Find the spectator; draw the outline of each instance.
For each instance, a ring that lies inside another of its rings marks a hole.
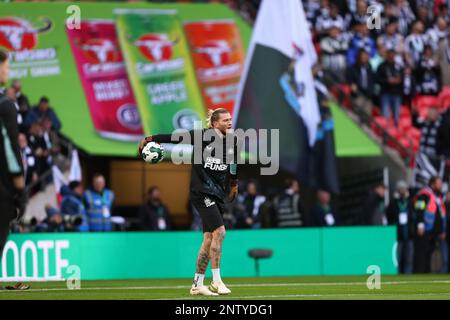
[[[372,98],[374,94],[375,77],[371,67],[369,63],[369,56],[364,49],[360,49],[358,53],[358,58],[356,64],[350,67],[347,72],[347,82],[351,85],[352,99],[352,103],[355,108],[359,109],[367,115],[371,115],[372,109]]]
[[[381,104],[383,116],[388,120],[390,119],[390,113],[394,114],[393,115],[395,125],[398,126],[398,122],[401,104],[402,104],[403,82],[403,69],[395,60],[396,52],[392,49],[388,49],[386,59],[379,67],[376,74],[377,79],[380,86]]]
[[[61,127],[60,121],[53,109],[49,105],[49,100],[45,97],[41,97],[41,98],[37,106],[33,107],[28,113],[24,123],[27,128],[31,127],[32,124],[40,120],[45,117],[50,118],[52,123],[52,129],[59,131]]]
[[[351,12],[351,13],[348,20],[347,18],[347,27],[353,28],[355,25],[362,24],[366,24],[368,15],[367,11],[368,7],[366,0],[357,0],[356,3],[355,10]]]
[[[426,186],[430,176],[440,175],[445,164],[445,160],[441,158],[439,153],[443,150],[438,146],[442,146],[442,142],[439,140],[443,137],[439,133],[439,129],[441,125],[441,118],[437,107],[432,107],[428,109],[427,118],[423,119],[419,117],[417,111],[413,109],[413,125],[421,130],[420,146],[419,151],[416,156],[414,172],[414,187],[419,188]]]
[[[12,81],[11,86],[14,90],[15,91],[16,99],[19,109],[18,109],[22,119],[25,120],[27,114],[30,107],[29,101],[27,96],[22,92],[22,86],[20,80],[16,79]],[[26,131],[21,131],[24,132]]]
[[[241,210],[237,210],[238,214],[236,216],[236,228],[246,228],[257,229],[261,228],[262,224],[261,217],[261,206],[266,200],[265,196],[258,194],[257,188],[257,184],[255,180],[249,180],[246,187],[246,192],[238,196],[237,201],[237,205],[243,209]]]
[[[285,190],[280,194],[274,198],[273,203],[273,220],[272,226],[277,228],[292,227],[299,227],[304,226],[304,208],[300,197],[299,190],[299,182],[294,179],[287,179],[285,183]]]
[[[415,227],[416,225],[414,212],[411,199],[408,190],[408,186],[406,182],[401,180],[397,182],[396,188],[396,192],[393,199],[390,203],[387,210],[388,224],[397,226],[397,258],[399,266],[399,273],[410,274],[414,271],[413,270],[414,240]]]
[[[304,9],[305,11],[306,17],[308,21],[310,29],[314,30],[316,28],[312,27],[315,26],[316,18],[318,16],[317,12],[320,12],[320,4],[318,1],[314,0],[302,0]]]
[[[336,26],[332,26],[329,30],[328,35],[321,40],[320,45],[322,56],[322,63],[324,72],[328,73],[330,77],[339,82],[344,82],[345,78],[346,60],[345,55],[348,49],[348,45],[347,41],[340,28]]]
[[[46,216],[45,222],[47,226],[47,232],[64,232],[65,230],[64,223],[64,219],[60,211],[57,209],[48,204],[46,204],[45,209],[47,217]]]
[[[63,198],[61,204],[61,213],[64,217],[66,227],[66,231],[89,232],[89,227],[87,213],[85,207],[83,203],[83,187],[80,181],[71,181],[68,186],[63,186],[61,189],[61,194]]]
[[[49,153],[49,157],[48,162],[54,164],[63,166],[64,158],[61,153],[61,149],[60,140],[58,133],[52,127],[52,123],[49,117],[44,117],[41,121],[42,126],[43,130],[43,137],[45,141],[47,149]]]
[[[16,98],[16,94],[14,88],[9,88],[5,89],[5,94],[8,98],[12,100],[16,106],[17,110],[18,110],[17,100]]]
[[[444,86],[450,86],[450,33],[448,33],[447,37],[441,41],[438,45],[438,48],[436,53],[436,60],[441,70],[441,84]]]
[[[412,66],[417,65],[423,52],[424,47],[427,43],[426,35],[425,37],[424,32],[424,24],[420,21],[416,21],[413,25],[412,29],[412,33],[406,37],[405,41],[406,63]]]
[[[50,154],[44,137],[44,133],[43,128],[41,122],[36,122],[31,125],[28,138],[29,144],[33,152],[36,159],[36,171],[39,176],[46,172],[50,167],[51,160],[49,157]]]
[[[146,203],[139,209],[139,214],[141,222],[141,226],[143,230],[154,231],[162,231],[171,230],[171,224],[169,212],[166,206],[162,203],[160,189],[155,186],[151,186],[148,191]]]
[[[19,106],[18,106],[15,92],[14,88],[7,88],[5,91],[5,95],[10,99],[12,100],[17,110],[18,111],[19,111]],[[20,113],[18,112],[17,115],[17,122],[19,126],[19,130],[20,132],[20,128],[23,127],[23,119]]]
[[[444,156],[445,161],[445,165],[444,180],[450,188],[450,107],[447,107],[446,112],[442,116],[441,120],[441,124],[438,130],[437,145],[437,153]]]
[[[354,33],[349,45],[349,48],[346,55],[348,65],[352,65],[356,62],[358,51],[361,49],[363,49],[368,53],[370,58],[374,57],[376,53],[376,44],[374,40],[370,37],[368,28],[367,27],[366,22],[362,23],[357,23],[354,28]]]
[[[26,134],[20,133],[18,137],[19,145],[21,151],[22,161],[24,169],[25,184],[28,186],[32,183],[36,182],[38,180],[38,176],[36,172],[36,160],[32,150],[28,145]]]
[[[387,225],[386,209],[385,202],[385,193],[386,189],[383,183],[377,183],[374,187],[365,200],[362,217],[363,217],[363,225]]]
[[[334,210],[330,204],[331,196],[329,192],[322,190],[317,190],[317,201],[313,207],[312,211],[312,215],[313,225],[318,227],[331,226],[335,226],[336,222]]]
[[[441,192],[442,186],[442,179],[439,177],[432,177],[428,185],[419,191],[415,200],[414,207],[417,219],[417,236],[415,246],[416,247],[415,272],[420,273],[429,273],[431,270],[431,260],[432,254],[436,247],[439,247],[442,259],[441,273],[446,273],[448,270],[448,251],[446,237],[446,229],[447,225],[446,216],[446,210]]]
[[[441,89],[441,72],[438,64],[435,60],[433,56],[433,50],[431,46],[427,45],[424,48],[423,54],[419,61],[418,65],[416,69],[416,74],[417,86],[420,94],[425,95],[438,95]]]
[[[408,33],[410,24],[415,20],[416,20],[414,13],[409,4],[408,1],[404,0],[396,0],[395,2],[395,6],[393,6],[395,16],[398,17],[399,23],[399,29],[401,33],[401,34],[405,35]]]
[[[377,39],[377,48],[380,44],[385,48],[393,49],[396,53],[396,60],[399,64],[404,65],[403,59],[404,47],[404,39],[402,35],[398,31],[398,19],[394,17],[388,20],[386,28],[386,32],[380,35]]]
[[[377,46],[377,51],[375,55],[372,58],[371,57],[369,62],[371,66],[373,71],[374,71],[378,70],[379,66],[385,61],[386,55],[386,49],[382,43],[378,43]]]
[[[28,110],[30,105],[29,104],[29,100],[27,96],[22,92],[22,85],[20,81],[21,80],[15,79],[13,81],[12,79],[11,87],[15,90],[17,102],[19,106],[20,109],[24,109]]]
[[[403,86],[403,95],[402,99],[403,101],[403,105],[404,105],[408,106],[411,111],[412,108],[412,102],[417,93],[417,82],[415,76],[414,76],[412,68],[408,66],[407,65],[404,69]]]
[[[337,5],[331,3],[329,13],[325,11],[321,15],[317,17],[316,26],[316,32],[319,37],[326,35],[331,27],[336,27],[340,29],[340,30],[344,30],[345,25],[344,24],[344,20],[340,14],[339,16],[339,9]]]
[[[441,19],[440,18],[444,19],[447,23],[448,25],[450,22],[450,17],[448,9],[448,5],[444,3],[439,4],[438,15],[437,19]]]
[[[94,174],[92,181],[92,186],[85,191],[84,198],[88,218],[89,228],[90,231],[98,232],[105,231],[112,231],[111,212],[115,195],[110,189],[106,188],[106,184],[104,176],[100,174]]]
[[[433,26],[433,20],[432,18],[433,12],[432,8],[427,7],[427,4],[431,4],[433,6],[431,2],[427,0],[428,1],[424,1],[423,5],[421,5],[417,6],[417,21],[421,22],[426,30]],[[405,1],[406,3],[406,0],[402,0]]]
[[[420,147],[419,152],[424,154],[430,157],[435,157],[438,153],[438,135],[439,129],[441,125],[441,119],[438,107],[433,106],[428,109],[427,118],[425,119],[420,118],[417,110],[413,110],[413,125],[417,128],[421,130],[421,134]]]
[[[433,28],[428,29],[427,34],[429,44],[432,46],[434,52],[438,49],[439,43],[447,38],[448,32],[448,26],[447,21],[443,18],[442,17],[435,20],[437,21]]]

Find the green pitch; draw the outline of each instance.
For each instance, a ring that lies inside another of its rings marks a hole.
[[[272,277],[238,278],[224,278],[225,282],[232,291],[232,295],[215,297],[193,297],[189,295],[189,290],[192,279],[123,280],[107,281],[81,281],[81,290],[68,290],[65,282],[37,282],[31,283],[31,289],[27,291],[10,291],[0,290],[0,299],[111,299],[213,299],[217,300],[224,299],[317,299],[405,299],[409,300],[416,299],[422,300],[429,299],[450,299],[450,275],[414,275],[412,276],[381,276],[381,288],[369,290],[367,286],[367,277],[362,276],[342,277]],[[210,278],[205,281],[209,284]]]

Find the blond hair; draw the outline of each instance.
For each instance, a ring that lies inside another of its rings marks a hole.
[[[222,114],[229,113],[229,112],[227,109],[223,108],[219,108],[212,110],[213,109],[208,109],[207,118],[206,120],[208,129],[209,128],[213,128],[212,127],[213,122],[218,121],[221,113]]]

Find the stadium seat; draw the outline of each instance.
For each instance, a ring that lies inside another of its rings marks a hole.
[[[400,118],[406,117],[411,118],[411,112],[408,106],[404,105],[402,105],[400,111]]]
[[[399,153],[402,158],[406,158],[407,154],[408,156],[408,151],[411,152],[412,152],[412,148],[413,142],[409,139],[407,137],[403,136],[398,141],[399,145],[405,149],[399,148],[398,149]]]
[[[412,127],[408,130],[407,134],[410,138],[414,140],[415,139],[420,139],[421,133],[422,132],[418,129],[414,127]]]
[[[415,153],[419,151],[420,147],[420,140],[411,140],[411,144],[412,148]]]
[[[450,96],[450,86],[444,86],[441,91],[439,95],[440,98],[448,96]]]
[[[397,143],[396,143],[401,137],[402,139],[402,133],[397,128],[393,126],[389,126],[387,130],[386,130],[388,135],[389,135],[387,142],[387,145],[390,147],[395,149],[397,147]]]
[[[390,123],[391,125],[393,121],[389,121],[389,124],[386,118],[382,116],[377,116],[374,118],[374,122],[372,125],[372,129],[374,133],[378,136],[381,136],[383,132],[383,130],[386,130]]]
[[[341,91],[343,95],[342,104],[347,108],[351,110],[352,109],[351,94],[351,86],[347,84],[343,84],[339,85],[339,90]]]
[[[449,106],[450,108],[450,95],[446,96],[445,95],[442,99],[441,97],[440,104],[440,110],[441,112],[445,111]]]
[[[399,119],[399,129],[403,134],[407,132],[411,127],[412,129],[412,121],[411,117],[404,116]]]
[[[381,116],[381,112],[379,107],[375,106],[372,109],[372,117],[374,118],[378,116]]]
[[[418,96],[414,99],[415,101],[415,105],[420,109],[424,108],[428,108],[432,106],[436,106],[439,107],[440,103],[439,98],[435,96],[429,96],[423,95],[425,96]]]

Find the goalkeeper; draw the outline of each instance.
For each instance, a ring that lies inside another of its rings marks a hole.
[[[232,293],[221,280],[220,267],[222,249],[225,233],[223,218],[226,202],[234,200],[237,194],[237,165],[238,143],[237,138],[232,132],[232,119],[230,114],[226,109],[221,108],[209,111],[207,122],[209,128],[189,131],[187,138],[188,142],[193,145],[193,160],[197,160],[195,155],[201,155],[201,161],[193,161],[190,188],[191,198],[194,206],[198,211],[202,220],[203,230],[203,240],[197,257],[196,270],[192,287],[190,291],[191,295],[219,295]],[[146,144],[151,141],[159,143],[178,143],[187,141],[172,141],[171,134],[161,134],[146,137],[140,141],[139,148],[140,154]],[[209,287],[204,285],[204,275],[210,260],[213,278]]]

